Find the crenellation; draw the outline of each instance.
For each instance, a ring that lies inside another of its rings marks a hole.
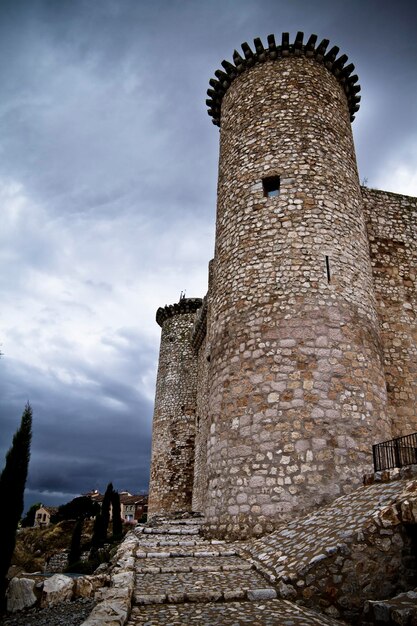
[[[155,408],[150,513],[193,507],[204,514],[206,535],[241,539],[270,532],[292,516],[307,513],[355,489],[371,469],[371,444],[417,430],[417,404],[416,251],[417,199],[360,187],[351,124],[360,102],[358,79],[352,62],[326,39],[317,45],[315,34],[306,41],[300,31],[293,44],[285,32],[280,45],[269,35],[267,48],[258,37],[253,47],[242,43],[243,57],[235,50],[232,64],[226,60],[210,82],[208,106],[214,123],[220,126],[220,144],[215,253],[209,267],[209,290],[204,299],[183,299],[176,305],[158,310],[157,319],[163,329]],[[184,419],[183,406],[190,407]]]

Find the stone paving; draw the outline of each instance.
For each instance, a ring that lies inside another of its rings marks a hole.
[[[155,594],[155,586],[157,586],[157,596],[165,598],[161,601],[175,602],[187,600],[192,601],[201,597],[204,602],[210,599],[214,601],[225,599],[240,599],[245,597],[248,591],[265,587],[267,583],[263,577],[254,571],[212,571],[209,565],[205,571],[179,572],[170,573],[136,574],[136,581],[135,598],[137,603],[143,602],[148,603],[148,594]]]
[[[341,623],[303,607],[296,606],[286,600],[278,599],[276,591],[259,572],[255,571],[253,564],[239,556],[235,545],[218,540],[203,540],[199,533],[199,520],[181,520],[174,523],[166,522],[154,527],[138,527],[135,532],[138,539],[135,564],[135,586],[133,596],[133,606],[127,626],[171,626],[187,624],[230,626],[249,624],[264,626],[272,625],[301,626],[317,625],[334,626]]]
[[[192,604],[173,605],[165,604],[154,605],[150,607],[133,607],[129,626],[183,626],[187,624],[202,626],[238,626],[242,625],[261,626],[334,626],[341,623],[284,600],[271,600],[262,602],[243,602]]]
[[[381,513],[399,500],[412,494],[417,485],[416,479],[406,482],[398,480],[390,483],[378,483],[360,488],[348,495],[337,499],[330,505],[306,516],[284,525],[282,529],[265,536],[261,539],[243,544],[251,555],[268,569],[271,582],[282,579],[286,582],[297,579],[312,566],[337,552],[343,551],[344,545],[356,541],[363,541],[363,533],[366,528],[371,528],[375,525],[387,527],[388,523],[378,523]],[[391,536],[386,532],[385,537]]]
[[[200,556],[197,552],[195,556],[168,557],[139,559],[136,570],[137,574],[148,573],[189,572],[207,571],[212,572],[241,570],[249,570],[254,567],[251,563],[247,562],[236,556]]]
[[[297,519],[278,530],[257,540],[240,545],[249,559],[277,589],[280,596],[311,606],[321,606],[323,611],[355,623],[359,617],[365,602],[391,596],[415,586],[415,539],[408,533],[406,525],[417,524],[417,479],[395,480],[391,483],[379,482],[360,488],[348,495],[335,500],[332,504],[302,518]]]

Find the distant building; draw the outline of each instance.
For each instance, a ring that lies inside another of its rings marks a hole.
[[[36,510],[34,523],[34,527],[44,528],[50,525],[51,516],[58,512],[58,507],[50,507],[42,506]]]
[[[141,519],[147,513],[148,495],[131,495],[124,492],[120,494],[121,513],[121,517],[124,522],[135,523]]]
[[[95,489],[81,495],[84,497],[88,497],[94,500],[96,500],[99,498],[103,499],[103,497],[97,489]]]
[[[132,494],[125,490],[119,492],[120,502],[121,518],[124,522],[135,523],[140,520],[143,516],[147,514],[148,500],[148,494]],[[99,504],[101,508],[104,499],[104,495],[100,494],[98,490],[93,490],[82,495],[90,498]],[[112,518],[112,506],[110,506],[110,521]]]

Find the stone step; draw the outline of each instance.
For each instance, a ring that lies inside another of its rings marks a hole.
[[[145,534],[149,534],[154,535],[154,534],[163,535],[198,535],[200,532],[200,528],[193,526],[188,527],[172,526],[160,526],[156,527],[145,527],[142,532]]]
[[[202,546],[206,545],[206,542],[202,540],[200,541],[195,541],[191,540],[177,541],[167,541],[163,540],[159,541],[153,540],[155,541],[142,541],[140,542],[142,546],[145,546],[150,548],[154,548],[158,547],[165,548],[181,546],[187,547],[194,546]]]
[[[168,533],[162,532],[160,533],[155,530],[151,533],[146,533],[143,531],[134,531],[137,537],[142,541],[153,541],[158,540],[158,537],[165,541],[175,541],[190,540],[203,541],[214,544],[221,544],[226,543],[226,540],[212,539],[207,539],[203,537],[200,533],[189,533],[185,534],[179,533]]]
[[[168,557],[138,559],[136,563],[136,573],[174,573],[196,571],[194,572],[211,571],[247,571],[253,569],[252,564],[236,556],[222,556],[218,554],[217,555],[203,558],[182,556],[180,557]]]
[[[275,589],[267,587],[256,589],[251,589],[243,590],[238,588],[222,590],[216,589],[206,589],[202,591],[174,592],[164,594],[160,593],[146,594],[134,593],[134,601],[136,605],[171,604],[202,603],[203,604],[210,602],[239,601],[251,601],[258,602],[276,598],[277,596]]]
[[[211,602],[204,604],[197,603],[179,604],[158,604],[137,606],[133,607],[128,626],[169,626],[186,624],[190,626],[240,626],[246,624],[255,626],[341,626],[341,622],[325,616],[303,607],[292,604],[284,600],[274,599],[262,601],[261,605],[255,602]]]
[[[173,573],[137,573],[134,600],[135,604],[148,604],[168,602],[172,603],[185,602],[203,602],[224,600],[253,599],[259,599],[276,597],[276,591],[269,587],[264,578],[252,569],[245,571],[198,571]],[[257,597],[252,592],[256,590],[263,590],[263,595],[258,593]]]
[[[400,594],[390,599],[384,600],[377,600],[367,601],[364,606],[363,621],[363,625],[384,624],[398,625],[401,626],[417,623],[417,588]]]
[[[185,557],[207,558],[208,557],[229,557],[238,556],[238,552],[229,546],[216,546],[216,550],[210,549],[212,546],[195,546],[178,546],[173,550],[168,548],[173,546],[140,546],[137,550],[137,559],[152,558]]]
[[[199,525],[203,524],[205,520],[202,516],[197,518],[185,519],[163,519],[161,520],[161,524],[165,525],[167,524],[180,525]]]
[[[189,534],[185,535],[176,533],[160,533],[154,532],[152,533],[148,533],[138,536],[141,542],[146,541],[164,541],[168,542],[189,541],[205,541],[203,537],[197,533]]]

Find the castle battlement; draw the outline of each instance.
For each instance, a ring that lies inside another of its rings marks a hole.
[[[233,64],[226,60],[221,62],[224,71],[219,69],[214,72],[216,79],[209,79],[210,87],[207,92],[209,98],[206,102],[213,124],[220,126],[221,120],[221,104],[224,95],[237,76],[255,64],[293,56],[297,57],[302,55],[324,65],[336,78],[345,91],[348,101],[352,122],[355,118],[355,114],[359,109],[360,95],[359,97],[360,87],[358,83],[358,76],[352,74],[355,67],[352,63],[345,65],[348,60],[347,55],[343,54],[336,58],[339,52],[339,47],[334,46],[326,53],[330,41],[324,38],[316,47],[317,35],[312,34],[305,45],[303,43],[304,33],[298,31],[294,43],[289,44],[289,33],[282,33],[282,45],[276,45],[275,37],[272,33],[267,39],[269,45],[265,48],[260,38],[254,38],[254,52],[246,41],[241,46],[244,56],[242,57],[236,49],[233,54]]]
[[[203,299],[199,298],[189,298],[181,297],[179,302],[172,305],[165,305],[165,307],[158,307],[156,314],[156,321],[158,325],[162,327],[164,322],[168,319],[176,315],[180,315],[184,314],[193,313],[202,306]]]

